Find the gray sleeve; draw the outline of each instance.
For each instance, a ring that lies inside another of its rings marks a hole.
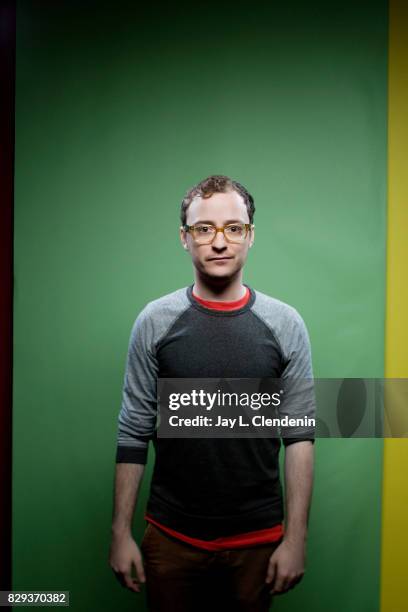
[[[286,326],[285,340],[283,344],[285,363],[284,369],[281,377],[284,382],[284,398],[280,410],[280,417],[287,415],[290,418],[305,418],[316,419],[316,407],[314,387],[312,359],[310,338],[305,324],[301,316],[296,309],[291,308],[291,316]],[[285,446],[299,441],[308,440],[314,442],[315,432],[315,425],[305,425],[299,426],[281,427],[282,439]]]
[[[152,438],[156,425],[157,408],[156,387],[158,372],[158,365],[153,342],[153,321],[149,314],[149,305],[147,305],[137,317],[132,328],[129,341],[122,392],[122,402],[118,420],[116,463],[132,463],[147,464],[148,442]]]

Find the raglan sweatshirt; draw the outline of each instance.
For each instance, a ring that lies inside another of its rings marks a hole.
[[[157,378],[209,378],[214,377],[243,378],[263,378],[312,377],[311,349],[307,329],[300,314],[290,305],[246,286],[245,296],[234,302],[211,302],[194,296],[191,285],[148,303],[135,320],[129,341],[118,429],[116,461],[146,464],[148,444],[152,439],[156,454],[145,518],[170,535],[198,547],[213,550],[250,546],[281,539],[283,532],[283,499],[279,473],[280,438],[208,439],[172,439],[156,437],[157,403],[156,388]],[[293,413],[314,417],[315,405],[309,398],[309,403],[293,405]],[[312,430],[303,438],[282,438],[285,446],[305,439],[314,441],[314,434]]]
[[[175,538],[195,547],[211,551],[232,549],[255,546],[261,544],[278,541],[282,539],[284,532],[284,526],[281,522],[274,526],[266,529],[257,530],[226,537],[221,537],[208,541],[190,537],[180,532],[174,530],[159,522],[149,515],[145,514],[146,521],[152,523],[162,531]],[[251,295],[248,287],[246,287],[244,296],[238,300],[230,301],[215,301],[203,299],[193,293],[192,294],[196,300],[207,308],[212,309],[228,311],[237,309],[243,307],[248,301]]]

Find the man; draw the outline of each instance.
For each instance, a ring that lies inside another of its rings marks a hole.
[[[311,349],[307,330],[299,313],[290,305],[257,291],[243,283],[243,269],[249,250],[254,244],[254,200],[243,185],[225,176],[213,175],[202,181],[188,191],[182,202],[180,236],[182,246],[192,257],[195,283],[148,303],[136,319],[130,336],[118,431],[112,539],[109,562],[120,582],[137,593],[145,582],[148,607],[155,612],[195,612],[209,605],[213,609],[250,612],[267,612],[274,594],[281,594],[294,587],[305,573],[306,542],[313,477],[313,433],[303,437],[284,438],[286,519],[283,524],[283,499],[279,477],[280,438],[193,439],[165,439],[156,435],[157,400],[156,385],[158,378],[265,378],[312,377]],[[155,464],[145,516],[147,524],[140,549],[132,537],[131,523],[151,438],[155,448]],[[313,416],[314,405],[304,406],[306,414]],[[137,577],[130,575],[134,566]]]

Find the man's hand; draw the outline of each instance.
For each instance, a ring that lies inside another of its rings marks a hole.
[[[307,529],[313,479],[313,454],[314,450],[312,442],[307,440],[303,440],[287,445],[285,452],[285,474],[287,519],[285,523],[285,536],[270,558],[265,582],[273,586],[272,594],[278,594],[285,593],[296,585],[302,578],[305,572]]]
[[[135,541],[130,533],[124,534],[114,534],[112,538],[109,556],[109,563],[117,578],[123,587],[125,587],[136,592],[140,592],[140,584],[146,581],[141,552]],[[131,576],[133,566],[136,571],[136,578]]]
[[[274,585],[271,594],[282,594],[293,588],[302,578],[305,572],[305,543],[301,541],[294,542],[283,540],[270,557],[265,583]]]

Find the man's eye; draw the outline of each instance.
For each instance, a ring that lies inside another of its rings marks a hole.
[[[239,225],[230,225],[232,226],[228,226],[228,231],[232,233],[238,233],[242,232],[242,227]]]
[[[212,228],[210,227],[212,226],[202,225],[198,225],[200,226],[196,226],[196,231],[199,233],[210,233]]]

